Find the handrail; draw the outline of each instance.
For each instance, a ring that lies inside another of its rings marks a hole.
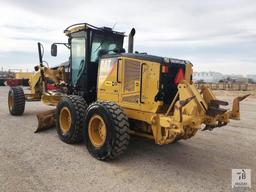
[[[143,81],[142,83],[143,79],[143,66],[147,64],[143,63],[141,65],[140,72],[141,72],[140,76],[141,74],[140,79],[140,103],[144,103],[142,100],[142,87],[143,89],[142,85]]]
[[[117,60],[117,74],[116,79],[117,83],[121,83],[121,81],[119,81],[119,61],[123,59],[118,58],[120,59]]]

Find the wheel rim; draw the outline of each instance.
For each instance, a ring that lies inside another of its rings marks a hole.
[[[89,138],[91,142],[94,146],[98,148],[104,145],[106,138],[107,132],[106,125],[103,119],[99,115],[95,115],[90,119],[88,129]]]
[[[65,107],[61,109],[60,114],[59,121],[60,127],[63,133],[65,134],[70,130],[71,126],[71,121],[72,119],[70,111],[67,107]]]
[[[13,93],[10,93],[8,96],[8,106],[10,110],[11,111],[12,111],[14,103]]]

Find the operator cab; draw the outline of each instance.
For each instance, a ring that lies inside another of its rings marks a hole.
[[[89,104],[96,99],[96,95],[97,73],[99,60],[103,55],[108,54],[119,53],[124,52],[123,46],[124,34],[125,33],[114,31],[110,28],[105,27],[99,28],[89,24],[85,23],[78,24],[72,25],[65,29],[64,32],[68,37],[68,47],[70,48],[69,69],[69,80],[66,82],[69,82],[68,88],[70,93],[80,95],[84,97]],[[56,44],[59,44],[55,42],[52,46],[52,55],[55,56],[57,55],[57,48]]]

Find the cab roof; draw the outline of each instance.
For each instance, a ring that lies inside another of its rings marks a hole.
[[[121,35],[124,36],[124,32],[113,31],[112,28],[106,27],[97,27],[87,23],[76,23],[78,24],[74,24],[68,27],[64,30],[64,33],[68,36],[73,33],[75,33],[81,31],[87,31],[85,30],[90,29],[98,31],[112,33],[117,35]]]

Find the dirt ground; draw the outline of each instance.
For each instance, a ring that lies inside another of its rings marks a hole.
[[[127,152],[117,160],[110,162],[102,162],[97,160],[90,156],[83,144],[75,145],[69,145],[62,142],[58,139],[55,128],[35,135],[33,132],[37,126],[36,112],[41,112],[49,108],[38,102],[34,103],[27,103],[24,116],[18,117],[14,117],[9,115],[7,107],[7,99],[8,87],[0,87],[0,180],[0,192],[38,192],[45,191],[49,192],[54,191],[68,192],[95,191],[134,191],[187,192],[209,192],[232,191],[231,184],[231,168],[246,168],[251,169],[252,177],[252,189],[246,191],[256,191],[256,97],[249,98],[241,104],[242,121],[233,121],[226,127],[218,128],[213,131],[199,131],[196,136],[189,140],[183,140],[177,143],[163,146],[158,146],[153,143],[139,139],[133,139]],[[231,96],[224,96],[225,99],[230,100]]]

